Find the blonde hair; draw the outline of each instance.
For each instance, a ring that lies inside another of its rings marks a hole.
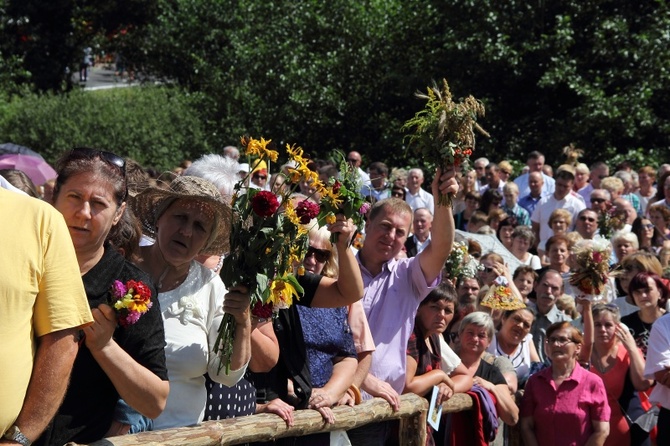
[[[624,184],[622,179],[612,176],[602,179],[600,187],[603,189],[607,190],[611,193],[618,193],[623,192],[624,188]]]
[[[556,301],[556,307],[574,320],[578,318],[580,315],[576,308],[575,302],[573,297],[567,294],[562,294]]]
[[[331,278],[337,278],[339,274],[337,251],[334,246],[330,241],[331,233],[326,226],[319,227],[316,219],[313,219],[310,223],[308,235],[310,241],[325,243],[326,249],[331,250],[331,255],[324,265],[320,275]]]

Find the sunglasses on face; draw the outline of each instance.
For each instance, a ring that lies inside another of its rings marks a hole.
[[[650,223],[648,224],[643,224],[642,227],[644,229],[653,229],[654,227],[654,225]]]
[[[306,253],[305,258],[309,258],[310,256],[314,255],[315,259],[318,263],[324,263],[330,259],[331,252],[329,250],[319,249],[314,247],[310,245]]]
[[[599,198],[591,198],[590,201],[592,203],[596,203],[596,204],[605,202],[605,199]]]
[[[392,192],[392,197],[402,198],[404,194],[401,192]]]
[[[267,179],[267,176],[258,174],[254,174],[253,177],[254,179],[258,179],[265,180]]]
[[[592,222],[590,223],[596,222],[596,220],[595,218],[582,216],[582,217],[578,218],[581,220],[579,221]]]
[[[359,161],[360,160],[349,158],[347,158],[347,161],[350,163],[355,163]]]

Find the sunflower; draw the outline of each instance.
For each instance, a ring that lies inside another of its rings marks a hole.
[[[273,280],[270,284],[270,295],[269,299],[275,308],[284,309],[290,307],[293,303],[293,297],[299,300],[299,296],[294,286],[285,277]]]

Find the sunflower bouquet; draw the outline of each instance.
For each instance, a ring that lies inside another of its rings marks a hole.
[[[275,191],[260,190],[246,187],[246,177],[236,184],[232,205],[234,216],[230,237],[231,252],[224,258],[220,274],[224,283],[228,288],[240,284],[248,287],[251,298],[252,315],[265,318],[274,315],[281,309],[287,308],[304,292],[294,273],[294,265],[301,263],[308,246],[308,225],[319,213],[319,204],[306,200],[294,200],[290,197],[302,180],[311,183],[322,196],[331,193],[319,182],[317,174],[307,167],[309,160],[303,157],[303,150],[299,147],[286,145],[290,168],[288,174],[278,173],[285,176],[288,187]],[[219,370],[224,367],[229,372],[235,328],[235,319],[226,313],[220,326],[214,351],[219,357]],[[276,162],[279,152],[273,149],[270,140],[243,137],[241,143],[246,155],[262,160]],[[296,274],[304,274],[304,268],[299,267]]]
[[[600,238],[592,240],[583,240],[577,243],[573,249],[573,253],[576,264],[570,277],[570,284],[578,288],[581,292],[595,300],[604,293],[609,276],[609,261],[611,254],[611,250],[610,243],[605,239]]]
[[[424,109],[416,113],[414,117],[405,122],[401,130],[411,132],[408,136],[408,146],[414,146],[419,156],[426,161],[435,164],[444,170],[453,167],[464,172],[470,170],[470,159],[475,147],[475,129],[484,136],[489,137],[488,133],[477,124],[477,118],[485,116],[485,108],[483,104],[472,96],[468,96],[461,102],[454,102],[447,82],[444,78],[441,91],[437,85],[428,88],[426,94],[417,93],[417,97],[426,100],[426,105]],[[440,194],[438,202],[439,205],[451,206],[452,196]]]

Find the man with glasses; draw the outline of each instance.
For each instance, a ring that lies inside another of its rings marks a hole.
[[[489,164],[489,159],[481,157],[474,161],[473,166],[476,173],[476,190],[478,191],[487,184],[487,179],[485,173],[486,166]]]
[[[610,192],[605,189],[593,189],[592,193],[591,191],[589,202],[590,202],[590,208],[599,213],[606,212],[610,205],[611,201],[611,196]]]
[[[598,213],[591,209],[584,209],[580,211],[576,219],[575,225],[575,229],[580,235],[583,239],[590,240],[594,239],[598,231]]]
[[[546,362],[547,357],[544,350],[547,329],[552,323],[563,321],[571,321],[570,317],[556,307],[556,301],[563,293],[563,279],[559,271],[548,269],[541,272],[534,288],[536,299],[537,314],[532,326],[531,332],[535,346],[541,362]]]

